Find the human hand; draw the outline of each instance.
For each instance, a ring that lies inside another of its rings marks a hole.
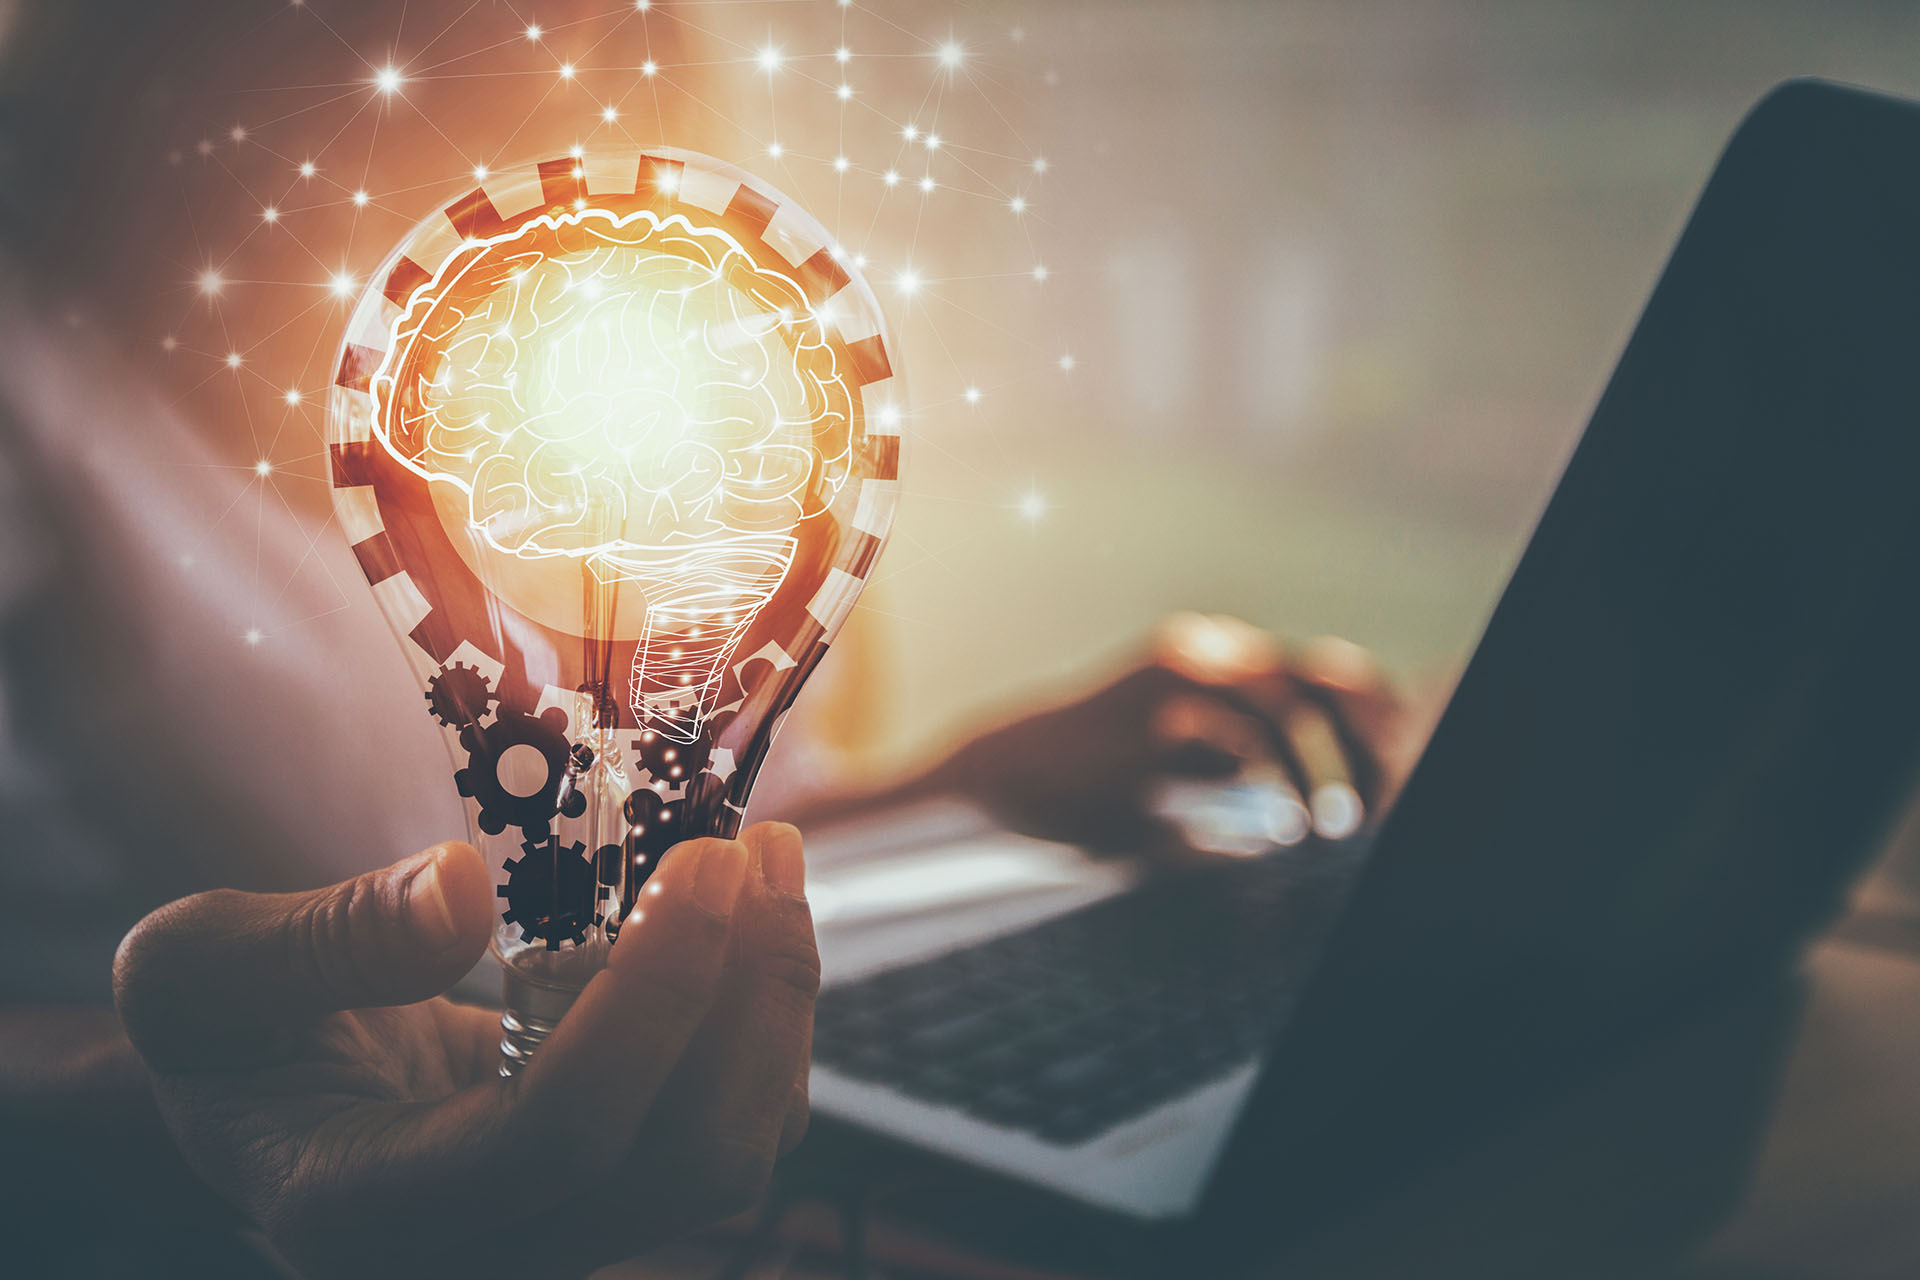
[[[162,1115],[189,1162],[219,1192],[251,1217],[288,1261],[307,1276],[578,1276],[752,1205],[773,1165],[803,1134],[817,960],[806,900],[800,834],[784,824],[757,824],[736,840],[690,840],[664,858],[608,960],[520,1076],[500,1078],[497,1014],[433,997],[466,973],[487,945],[494,908],[491,875],[471,846],[443,844],[389,868],[311,893],[267,896],[217,890],[175,902],[141,921],[122,943],[115,965],[116,1000],[130,1038],[150,1069]]]
[[[1184,861],[1192,852],[1182,834],[1150,810],[1154,786],[1169,779],[1222,779],[1254,770],[1294,790],[1323,834],[1344,835],[1385,811],[1418,751],[1423,727],[1365,649],[1329,637],[1289,650],[1271,635],[1238,619],[1182,613],[1160,625],[1147,657],[1114,681],[1077,700],[1026,716],[972,740],[927,775],[917,789],[945,791],[971,798],[1014,828],[1098,850],[1149,853]]]

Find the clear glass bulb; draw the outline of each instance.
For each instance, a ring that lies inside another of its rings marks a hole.
[[[852,607],[884,544],[898,496],[900,390],[882,314],[869,286],[836,258],[827,232],[783,196],[741,170],[690,152],[572,155],[494,177],[414,229],[377,271],[348,324],[328,413],[336,513],[449,743],[475,841],[497,871],[500,914],[493,945],[507,975],[502,1072],[516,1071],[606,958],[644,882],[673,844],[702,835],[733,836],[777,725]]]

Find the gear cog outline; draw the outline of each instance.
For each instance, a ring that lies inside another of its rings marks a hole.
[[[455,784],[461,795],[475,800],[481,808],[476,823],[488,835],[499,835],[509,823],[522,829],[530,839],[546,838],[555,814],[578,818],[587,805],[586,793],[571,789],[562,797],[562,788],[574,756],[565,732],[569,720],[562,708],[550,707],[538,716],[503,709],[490,724],[472,724],[461,730],[460,741],[468,756],[468,766],[455,772]],[[541,786],[529,794],[521,795],[509,790],[500,777],[500,762],[508,751],[520,745],[532,746],[546,762],[547,775]]]
[[[509,858],[502,864],[508,883],[496,886],[496,897],[507,903],[501,919],[520,927],[522,942],[544,941],[547,951],[558,951],[566,940],[577,946],[585,945],[588,929],[606,923],[600,907],[608,891],[598,883],[594,863],[588,859],[583,841],[564,845],[551,838],[543,842],[530,839],[522,843],[523,858]]]

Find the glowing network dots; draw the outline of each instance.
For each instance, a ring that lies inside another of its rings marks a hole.
[[[996,390],[1032,373],[1072,373],[1073,334],[1050,333],[1051,279],[1038,179],[1051,173],[1044,136],[1022,134],[1034,123],[993,98],[1021,78],[1037,89],[1046,66],[1038,29],[912,31],[852,4],[776,6],[771,25],[718,5],[699,22],[653,23],[649,0],[604,0],[554,9],[531,5],[452,7],[441,30],[386,29],[372,48],[329,43],[330,68],[303,87],[233,90],[214,84],[152,161],[175,165],[187,201],[227,200],[226,219],[198,224],[240,228],[234,240],[173,247],[175,308],[148,337],[213,429],[235,441],[263,398],[291,431],[311,427],[326,399],[311,382],[340,339],[341,318],[374,270],[382,215],[413,215],[436,183],[456,175],[482,185],[509,178],[499,154],[563,153],[569,136],[673,145],[675,128],[715,126],[716,152],[748,167],[777,165],[826,214],[833,260],[868,277],[900,315],[907,342],[928,352],[914,385],[987,432],[1021,413],[1020,399]],[[486,117],[415,116],[445,94],[484,86]],[[1004,347],[964,338],[950,351],[945,327],[978,320],[1005,336]],[[287,0],[278,19],[317,33],[318,6]],[[278,445],[229,457],[242,476],[282,455]],[[1009,515],[1034,520],[1050,506],[1036,491]],[[270,484],[287,488],[315,479],[303,470],[272,470]],[[654,178],[663,194],[681,193],[679,171],[665,166]],[[883,405],[875,419],[900,429],[903,407]],[[707,120],[681,119],[677,93]],[[249,66],[247,46],[237,42],[231,66]],[[820,305],[815,319],[833,325],[832,304]]]

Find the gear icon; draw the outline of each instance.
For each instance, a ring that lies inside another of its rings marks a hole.
[[[454,779],[461,795],[475,799],[481,808],[476,824],[487,834],[499,834],[510,823],[521,828],[531,838],[545,838],[556,813],[578,818],[584,811],[588,800],[583,791],[569,789],[563,798],[562,785],[568,776],[573,757],[566,735],[567,715],[559,707],[550,707],[538,717],[517,711],[501,711],[490,724],[471,724],[461,730],[461,744],[468,754],[468,766],[457,771]],[[499,773],[502,759],[513,747],[532,746],[545,763],[546,777],[530,791],[521,785],[510,789]]]
[[[650,788],[640,788],[631,793],[624,802],[623,813],[629,825],[633,864],[631,884],[636,886],[649,877],[662,855],[675,845],[709,828],[703,815],[710,815],[725,801],[726,785],[712,773],[701,773],[690,780],[680,797],[664,797]]]
[[[445,726],[465,728],[475,724],[486,715],[490,704],[497,698],[485,676],[473,665],[457,663],[443,668],[429,680],[429,687],[424,696],[429,704],[431,713]]]
[[[631,792],[624,802],[623,812],[633,838],[639,848],[657,854],[679,841],[681,828],[676,807],[653,789],[644,787]]]
[[[605,892],[596,882],[595,869],[581,842],[564,845],[550,838],[544,842],[524,841],[522,859],[509,859],[503,864],[508,876],[507,884],[496,887],[496,896],[507,903],[502,920],[520,927],[522,941],[544,940],[547,951],[558,951],[565,940],[583,946],[588,928],[605,924],[599,907]]]
[[[688,780],[706,767],[713,745],[712,730],[702,731],[691,741],[680,741],[651,729],[643,729],[632,742],[641,765],[651,777],[674,790],[682,789]]]

